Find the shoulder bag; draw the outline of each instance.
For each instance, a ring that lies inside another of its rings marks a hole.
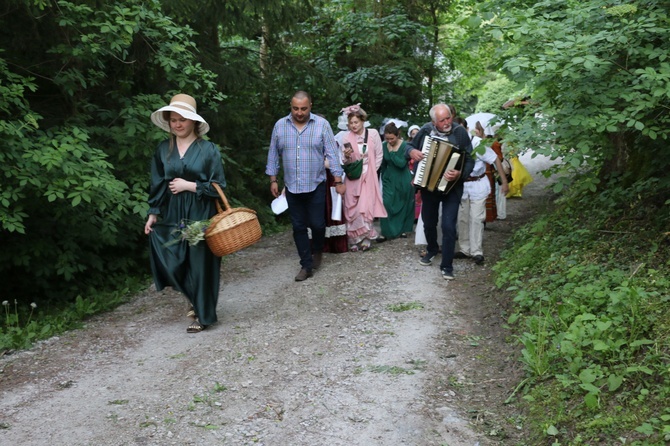
[[[363,159],[359,159],[347,164],[342,165],[347,178],[354,180],[359,179],[362,174],[363,164]],[[368,130],[365,129],[364,143],[363,144],[365,148],[367,145]]]

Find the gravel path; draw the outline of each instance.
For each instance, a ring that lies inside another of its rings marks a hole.
[[[437,265],[425,267],[418,264],[418,248],[410,237],[377,244],[367,253],[325,254],[322,269],[312,278],[298,284],[292,279],[300,268],[290,233],[262,238],[261,242],[224,260],[218,324],[197,335],[186,334],[186,303],[178,293],[148,290],[113,312],[90,319],[83,328],[40,343],[32,349],[0,358],[0,443],[30,445],[421,445],[466,446],[504,444],[520,434],[502,403],[519,373],[502,327],[504,309],[492,284],[490,268],[513,229],[528,219],[546,200],[545,181],[535,173],[536,181],[526,188],[523,199],[508,200],[508,220],[489,223],[485,235],[486,264],[480,267],[465,259],[455,262],[456,282],[443,281]],[[526,157],[521,159],[533,174],[549,162]]]

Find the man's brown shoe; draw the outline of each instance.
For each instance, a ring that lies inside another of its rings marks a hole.
[[[313,273],[310,269],[309,271],[303,268],[300,271],[295,277],[295,281],[303,281],[313,276]]]
[[[314,252],[312,258],[313,256],[313,269],[317,270],[318,269],[320,268],[322,261],[322,252]]]

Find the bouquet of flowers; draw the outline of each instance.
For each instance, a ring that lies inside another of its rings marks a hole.
[[[176,229],[175,229],[170,233],[175,235],[177,237],[164,245],[168,246],[179,243],[186,240],[191,247],[197,244],[201,241],[205,240],[205,232],[210,224],[210,220],[195,221],[185,220],[181,220]]]

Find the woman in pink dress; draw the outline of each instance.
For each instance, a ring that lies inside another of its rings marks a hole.
[[[377,130],[364,128],[367,114],[358,104],[344,108],[341,112],[347,115],[349,130],[343,137],[345,165],[362,160],[363,165],[361,174],[359,178],[346,178],[346,192],[344,196],[344,213],[347,224],[347,234],[349,249],[353,252],[360,250],[365,251],[370,249],[371,241],[377,238],[378,234],[374,226],[374,218],[388,217],[384,207],[377,174],[383,159],[383,154],[381,138]]]

